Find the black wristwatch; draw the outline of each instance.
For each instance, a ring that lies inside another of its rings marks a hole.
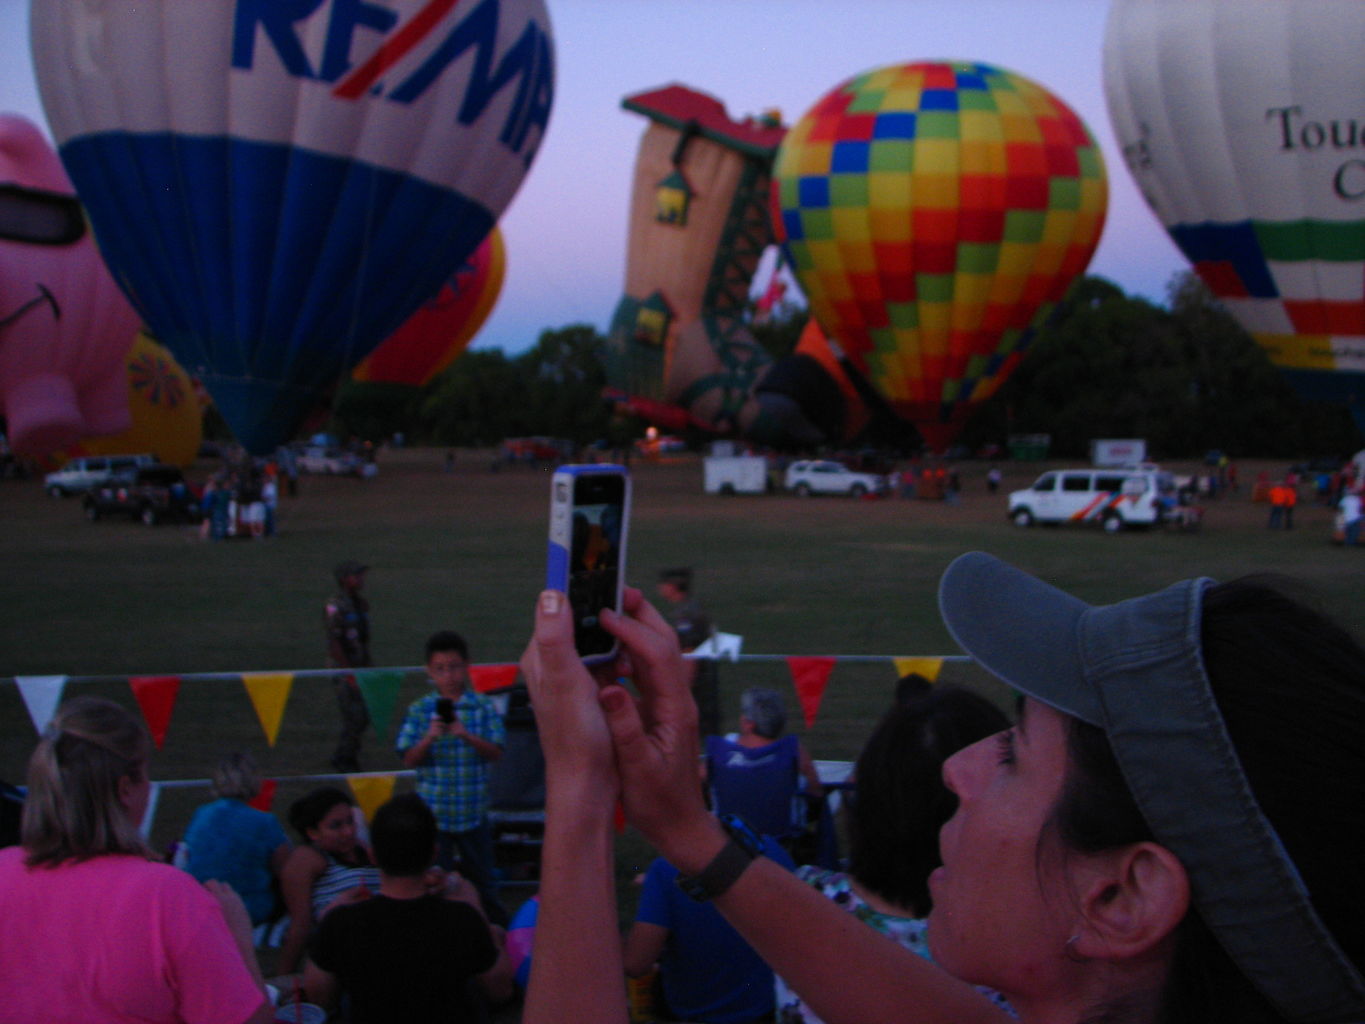
[[[756,857],[762,853],[762,840],[739,818],[731,813],[718,818],[728,837],[727,843],[701,872],[694,876],[677,875],[676,883],[693,901],[702,902],[717,898],[729,890]]]

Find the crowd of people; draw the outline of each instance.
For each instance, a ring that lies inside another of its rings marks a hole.
[[[626,1021],[628,978],[657,978],[655,1019],[724,1024],[905,1020],[931,1022],[1355,1024],[1365,1020],[1365,897],[1352,866],[1365,816],[1365,648],[1331,620],[1264,579],[1192,580],[1108,606],[1092,606],[986,554],[957,558],[940,581],[939,603],[948,632],[979,664],[1018,693],[1013,719],[974,692],[912,676],[900,680],[839,792],[846,848],[831,860],[801,843],[829,796],[804,744],[786,732],[782,696],[757,687],[742,692],[735,733],[703,732],[680,629],[634,589],[604,622],[623,647],[619,662],[589,671],[573,649],[572,620],[562,593],[542,592],[521,666],[532,696],[546,763],[545,830],[532,962],[522,1015],[525,1024]],[[319,787],[289,807],[294,844],[271,813],[251,807],[261,783],[251,758],[229,753],[213,772],[214,798],[193,815],[177,866],[159,862],[140,837],[153,747],[140,717],[117,703],[81,696],[61,705],[31,757],[19,845],[0,851],[0,1020],[272,1021],[281,988],[344,1021],[477,1020],[514,993],[514,968],[488,851],[488,771],[505,747],[501,719],[469,685],[469,647],[459,634],[442,630],[427,640],[424,663],[433,691],[408,706],[394,753],[419,775],[416,791],[391,798],[367,822],[343,788]],[[616,904],[615,823],[618,806],[659,853],[643,874],[636,920],[622,935]],[[252,927],[288,917],[272,989],[262,971]]]

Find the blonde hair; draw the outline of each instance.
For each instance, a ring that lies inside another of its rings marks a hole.
[[[140,718],[116,702],[81,696],[61,706],[30,758],[27,776],[28,792],[22,816],[21,839],[29,866],[55,866],[70,860],[81,861],[105,854],[132,854],[153,858],[118,795],[121,779],[143,780],[151,743]]]
[[[232,798],[249,801],[257,796],[262,788],[255,759],[247,752],[233,752],[223,756],[214,769],[211,776],[213,793],[220,798]]]

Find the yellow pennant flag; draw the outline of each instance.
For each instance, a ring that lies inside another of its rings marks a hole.
[[[348,776],[347,781],[367,821],[372,820],[375,811],[392,796],[396,780],[396,775],[383,775],[366,777]]]
[[[281,722],[284,709],[291,691],[294,678],[293,673],[249,673],[242,675],[242,680],[270,745],[274,747]]]
[[[921,675],[931,683],[936,683],[943,664],[943,658],[905,657],[893,658],[899,678],[913,673]]]

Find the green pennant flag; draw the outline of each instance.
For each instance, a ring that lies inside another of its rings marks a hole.
[[[405,675],[402,671],[362,670],[354,672],[355,677],[370,714],[372,727],[381,741],[386,740],[391,728],[398,692]]]

